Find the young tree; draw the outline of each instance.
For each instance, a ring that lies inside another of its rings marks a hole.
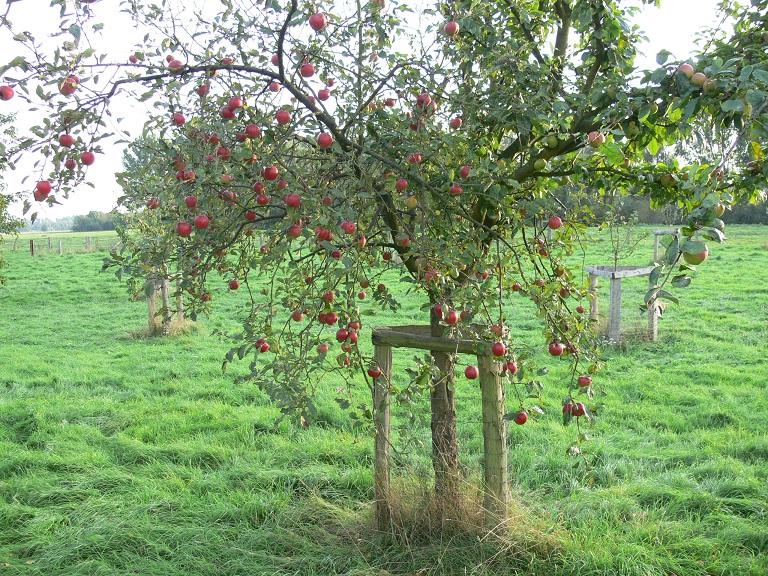
[[[640,74],[633,68],[640,31],[631,28],[629,2],[584,0],[443,2],[419,15],[406,3],[377,0],[342,3],[275,0],[260,4],[225,0],[216,12],[197,11],[193,22],[176,16],[175,6],[126,1],[120,4],[148,34],[125,64],[99,54],[84,40],[99,31],[100,4],[62,2],[62,27],[71,37],[48,59],[30,36],[6,26],[17,41],[18,55],[6,68],[6,80],[23,97],[50,110],[51,121],[33,129],[40,139],[23,147],[49,158],[39,178],[52,180],[64,196],[85,175],[81,167],[67,173],[59,168],[74,152],[92,152],[107,132],[101,120],[118,92],[152,104],[157,112],[146,119],[146,133],[162,143],[155,152],[176,176],[154,195],[158,217],[175,236],[173,252],[193,314],[209,307],[208,275],[221,271],[234,288],[259,276],[266,298],[253,293],[241,344],[228,357],[254,354],[253,375],[286,411],[311,420],[317,370],[336,339],[338,371],[367,368],[355,345],[360,324],[372,306],[398,306],[382,278],[393,271],[423,295],[432,334],[499,340],[499,356],[516,386],[530,375],[531,361],[516,363],[523,344],[504,329],[504,306],[512,298],[527,297],[537,305],[549,351],[571,361],[570,392],[575,397],[580,372],[595,372],[594,344],[580,301],[587,295],[584,281],[567,259],[580,241],[585,213],[565,211],[557,192],[564,182],[602,191],[650,192],[653,204],[679,203],[686,219],[655,273],[646,300],[651,308],[657,298],[675,299],[667,285],[686,286],[695,262],[704,261],[709,249],[699,237],[722,242],[721,206],[758,198],[765,183],[766,109],[766,0],[753,0],[750,7],[723,6],[736,25],[730,39],[715,31],[706,51],[686,62],[671,62],[660,53],[658,69]],[[445,503],[459,497],[453,355],[435,353],[420,373],[429,379],[436,488]],[[735,126],[740,139],[749,139],[753,165],[729,167],[729,156],[701,157],[685,166],[646,160],[664,147],[687,137],[697,122]],[[589,417],[588,408],[569,397],[565,416]]]
[[[7,264],[2,256],[2,248],[3,236],[8,234],[15,235],[22,226],[23,221],[13,216],[9,210],[10,205],[16,200],[15,195],[5,193],[5,184],[2,177],[4,172],[8,169],[8,159],[6,153],[6,147],[8,143],[17,134],[13,126],[14,117],[0,114],[0,270]],[[4,278],[0,274],[0,283],[4,283]]]

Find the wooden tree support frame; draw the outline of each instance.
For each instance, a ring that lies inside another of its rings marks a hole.
[[[600,277],[610,279],[609,304],[609,319],[607,339],[614,344],[619,344],[621,340],[621,280],[625,278],[649,276],[656,266],[649,266],[644,267],[638,266],[588,266],[584,269],[589,273],[590,283],[590,292],[592,296],[590,307],[590,319],[596,321],[599,315],[598,282]],[[658,332],[658,315],[656,309],[648,311],[648,334],[652,342],[657,342]]]
[[[391,513],[389,504],[391,491],[390,460],[390,434],[391,424],[390,401],[390,385],[392,374],[392,348],[411,348],[449,353],[473,354],[477,356],[480,378],[485,462],[484,477],[484,504],[487,525],[492,528],[498,525],[506,519],[509,498],[508,479],[507,427],[504,419],[505,405],[501,367],[491,354],[491,343],[435,337],[430,336],[430,326],[401,326],[397,327],[377,327],[373,329],[372,340],[375,347],[374,360],[381,370],[381,374],[374,382],[375,457],[374,461],[375,515],[378,528],[386,532],[390,526]]]

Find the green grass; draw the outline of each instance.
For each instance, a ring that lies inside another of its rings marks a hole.
[[[391,542],[370,530],[372,490],[372,439],[354,427],[333,401],[333,381],[320,404],[324,424],[304,430],[286,422],[273,427],[279,413],[259,390],[235,379],[246,372],[246,362],[232,363],[225,375],[219,367],[229,346],[210,332],[235,327],[245,294],[216,293],[217,313],[178,337],[145,339],[133,336],[146,324],[146,304],[130,301],[112,274],[99,274],[103,254],[46,254],[32,259],[27,251],[6,249],[8,281],[0,296],[0,574],[287,575],[461,574],[608,575],[646,576],[765,575],[768,570],[768,342],[768,291],[761,282],[768,259],[768,235],[763,227],[732,228],[729,243],[714,248],[678,307],[670,305],[661,321],[657,345],[634,339],[618,350],[606,349],[607,367],[596,377],[605,392],[590,403],[599,411],[582,459],[565,456],[576,430],[558,423],[564,364],[547,358],[538,325],[524,305],[510,317],[522,340],[542,344],[538,360],[551,370],[543,379],[545,416],[510,430],[510,468],[516,504],[510,536],[501,541],[469,534]],[[478,390],[459,378],[459,439],[468,480],[476,483],[482,461]],[[412,433],[422,444],[395,461],[405,492],[417,497],[429,483],[429,430],[425,428]],[[624,281],[624,327],[641,326],[636,310],[645,288],[644,278]],[[376,317],[380,324],[420,322],[419,301],[409,301],[401,313]],[[600,236],[584,263],[608,264],[606,240]],[[648,238],[628,264],[647,264],[653,241]],[[406,366],[413,352],[395,353],[396,369]]]

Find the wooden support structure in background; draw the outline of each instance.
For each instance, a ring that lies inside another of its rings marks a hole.
[[[607,339],[615,345],[619,344],[621,340],[621,281],[625,278],[649,276],[656,266],[588,266],[584,269],[589,273],[590,281],[591,302],[590,309],[590,319],[597,320],[599,308],[597,291],[599,277],[610,279],[609,298],[609,317]],[[648,333],[653,342],[657,341],[658,327],[658,315],[655,309],[649,310],[648,327]]]
[[[377,527],[384,531],[388,530],[390,515],[388,500],[391,488],[390,469],[390,431],[391,427],[390,392],[393,347],[413,348],[448,353],[472,354],[477,356],[480,375],[485,464],[484,475],[484,503],[487,525],[492,528],[496,526],[506,518],[509,496],[507,462],[507,430],[504,418],[505,404],[503,385],[499,364],[492,355],[490,343],[471,340],[457,340],[430,336],[430,326],[400,326],[396,327],[377,327],[373,329],[372,340],[375,347],[374,360],[381,369],[381,374],[374,382],[375,468],[374,473]]]

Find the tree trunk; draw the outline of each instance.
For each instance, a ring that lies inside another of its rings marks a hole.
[[[170,334],[172,316],[170,306],[170,297],[169,282],[167,278],[163,278],[161,282],[161,292],[163,311],[162,309],[163,317],[163,334],[167,336]]]
[[[183,328],[184,322],[184,305],[183,296],[180,289],[180,282],[181,281],[177,280],[176,310],[176,323],[178,328]]]
[[[441,512],[445,515],[456,509],[460,501],[460,481],[456,418],[455,392],[453,364],[450,354],[432,351],[431,355],[440,374],[437,381],[433,381],[433,385],[430,396],[431,407],[432,456],[435,479],[435,487]],[[432,311],[431,336],[443,337],[443,328]]]

